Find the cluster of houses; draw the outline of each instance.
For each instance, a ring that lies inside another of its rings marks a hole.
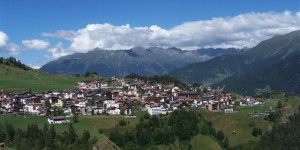
[[[231,93],[224,93],[223,89],[213,90],[208,87],[197,87],[200,88],[206,88],[206,92],[201,94],[192,89],[188,91],[184,91],[172,84],[165,85],[160,83],[151,84],[145,81],[137,79],[133,79],[130,81],[126,81],[122,78],[112,78],[108,81],[83,81],[79,82],[75,90],[66,90],[57,92],[49,91],[34,94],[30,93],[23,93],[17,94],[9,92],[0,92],[0,109],[1,113],[27,114],[47,116],[55,111],[59,110],[65,115],[94,115],[98,114],[115,115],[132,115],[134,107],[140,107],[151,115],[164,115],[178,109],[182,109],[187,107],[194,108],[204,108],[210,110],[222,110],[227,113],[233,112],[233,106],[236,105],[242,106],[249,105],[258,105],[264,102],[251,97],[244,97],[237,99],[233,99]]]

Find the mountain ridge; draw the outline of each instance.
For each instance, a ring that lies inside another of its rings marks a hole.
[[[232,48],[230,49],[202,49],[187,51],[189,50],[182,50],[174,47],[170,48],[151,47],[151,48],[135,47],[128,50],[104,50],[97,48],[93,50],[86,53],[77,53],[59,58],[41,67],[41,70],[47,72],[51,74],[83,74],[87,71],[91,71],[96,72],[101,76],[125,76],[132,73],[138,74],[143,76],[156,75],[160,75],[168,73],[169,71],[193,62],[202,62],[225,53],[235,52],[241,50]]]
[[[266,70],[277,72],[275,70],[279,68],[273,67],[277,64],[283,61],[287,61],[300,54],[300,30],[288,33],[284,35],[278,35],[266,40],[261,42],[256,46],[246,51],[243,51],[239,53],[225,54],[214,58],[205,62],[194,63],[178,69],[172,71],[167,75],[169,75],[182,80],[186,82],[195,83],[212,83],[215,85],[221,86],[226,84],[226,88],[235,91],[240,91],[237,87],[241,86],[234,86],[237,88],[228,88],[231,84],[230,82],[238,81],[240,79],[244,79],[250,76],[253,78],[267,78],[268,76],[259,75],[259,72],[263,72],[268,73]],[[254,86],[244,91],[252,90],[252,92],[248,92],[253,94],[253,90],[260,87],[260,86],[251,85]],[[282,78],[282,80],[287,80],[287,76]],[[290,88],[289,92],[293,92]]]

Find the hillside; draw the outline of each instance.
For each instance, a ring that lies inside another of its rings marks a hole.
[[[86,53],[78,53],[59,58],[59,59],[52,61],[41,67],[41,70],[53,74],[84,74],[86,71],[97,72],[98,75],[106,77],[115,76],[125,76],[132,73],[144,76],[156,75],[160,75],[165,74],[172,70],[194,62],[202,62],[225,53],[235,52],[240,50],[234,49],[202,49],[190,51],[178,49],[179,48],[171,48],[163,49],[165,48],[154,47],[146,49],[141,47],[137,47],[127,50],[104,50],[97,48],[93,50]]]
[[[178,78],[186,82],[195,83],[218,83],[214,86],[221,86],[225,85],[228,90],[253,94],[254,89],[263,87],[267,85],[271,85],[271,89],[282,90],[286,90],[289,92],[294,92],[299,93],[299,91],[293,82],[286,82],[291,78],[296,79],[298,67],[290,67],[288,73],[284,73],[286,68],[283,66],[277,66],[275,65],[286,60],[286,63],[296,63],[292,58],[300,54],[300,31],[295,31],[285,35],[275,36],[273,38],[263,41],[256,46],[246,51],[232,54],[225,54],[205,62],[191,64],[179,69],[170,72],[168,75]],[[285,84],[278,82],[276,76],[280,76],[280,80]],[[298,66],[296,64],[290,66]],[[288,87],[295,87],[293,88],[286,88]]]
[[[267,68],[263,70],[247,76],[238,77],[236,76],[232,76],[219,83],[215,84],[215,86],[221,86],[226,85],[225,89],[229,91],[233,91],[233,90],[239,93],[246,95],[251,95],[255,94],[255,90],[258,89],[262,89],[266,87],[266,86],[270,86],[271,90],[278,91],[286,91],[291,93],[300,94],[300,79],[300,55],[298,55],[290,59],[284,60]]]
[[[87,78],[74,77],[59,75],[50,75],[46,73],[44,73],[38,70],[24,70],[20,68],[5,65],[1,64],[0,67],[0,90],[12,91],[19,92],[30,91],[28,90],[37,91],[56,90],[69,89],[73,89],[77,83],[78,81],[86,79]]]

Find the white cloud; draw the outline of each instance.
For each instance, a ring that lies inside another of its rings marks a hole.
[[[23,39],[22,44],[26,47],[30,49],[37,50],[47,49],[45,48],[49,47],[50,43],[48,41],[36,39],[31,39],[33,40],[24,40]]]
[[[43,36],[48,37],[53,37],[70,41],[70,45],[65,49],[56,46],[50,50],[54,57],[77,52],[87,52],[97,47],[110,50],[127,49],[137,46],[149,47],[153,46],[170,47],[177,47],[185,49],[190,48],[198,48],[207,47],[222,48],[233,47],[238,48],[249,47],[253,47],[261,41],[278,34],[285,34],[292,31],[300,29],[300,12],[292,13],[288,11],[280,13],[271,12],[263,13],[248,13],[235,16],[222,18],[222,17],[199,21],[187,22],[170,29],[164,29],[156,25],[148,27],[130,27],[130,25],[115,26],[110,24],[89,24],[84,28],[74,31],[66,31],[62,30],[52,33],[44,33]]]
[[[20,54],[21,50],[21,48],[17,45],[13,43],[11,43],[9,42],[9,38],[6,33],[5,33],[1,31],[0,32],[0,52],[7,52],[12,55],[15,55]]]
[[[29,66],[34,69],[38,69],[42,67],[40,65],[32,64],[27,64],[27,66]]]
[[[4,32],[0,31],[0,47],[2,47],[6,45],[8,40],[8,37]]]

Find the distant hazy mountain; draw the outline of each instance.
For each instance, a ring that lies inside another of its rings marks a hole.
[[[189,64],[184,67],[174,70],[168,74],[187,82],[193,83],[197,82],[204,83],[210,82],[220,86],[226,85],[226,89],[247,93],[253,93],[254,89],[269,85],[274,89],[278,89],[287,90],[291,92],[297,92],[293,82],[286,82],[300,75],[296,73],[300,68],[295,67],[297,62],[294,60],[300,53],[300,31],[296,31],[283,35],[279,35],[275,36],[270,39],[263,41],[256,46],[246,51],[222,55],[205,62]],[[290,63],[292,67],[291,66],[287,72],[285,72],[287,68],[281,65],[286,63]],[[289,86],[294,88],[284,88]],[[281,80],[282,82],[278,82],[277,80]],[[283,86],[282,81],[285,83]]]
[[[172,70],[183,66],[191,63],[207,61],[207,60],[225,53],[230,53],[240,51],[237,49],[205,49],[193,50],[189,51],[176,48],[171,48],[163,49],[165,48],[154,47],[147,49],[140,47],[136,47],[128,50],[102,50],[98,48],[95,49],[86,53],[77,53],[59,58],[59,59],[52,61],[41,67],[41,70],[53,74],[83,74],[87,71],[93,72],[97,72],[101,76],[124,76],[133,73],[145,76],[146,75],[160,75],[165,74]]]

